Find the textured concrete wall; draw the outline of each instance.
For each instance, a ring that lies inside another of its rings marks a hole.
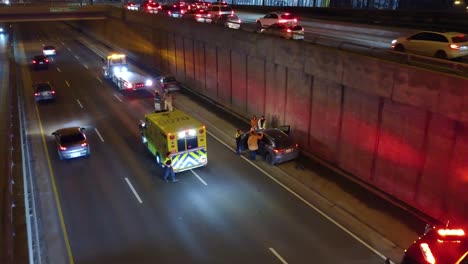
[[[271,125],[291,124],[292,135],[304,150],[315,154],[370,184],[440,220],[466,219],[468,215],[468,168],[468,129],[467,80],[457,77],[389,62],[301,42],[295,42],[180,20],[129,12],[123,22],[119,14],[107,21],[80,22],[80,27],[104,41],[128,50],[148,66],[155,67],[162,72],[173,74],[188,86],[247,118],[254,114],[265,115]]]

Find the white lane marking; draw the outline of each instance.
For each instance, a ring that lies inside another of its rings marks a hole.
[[[103,81],[98,77],[96,77],[98,81],[102,83]]]
[[[70,85],[66,79],[65,81],[66,84],[69,88],[70,86]]]
[[[113,94],[115,98],[116,98],[121,102],[123,102],[122,99],[119,98],[118,95],[114,93],[115,94]]]
[[[143,202],[136,191],[131,183],[127,177],[125,177],[125,179],[127,183],[131,189],[135,196],[141,205],[142,202],[143,204]]]
[[[275,251],[276,250],[270,247],[269,249],[280,261],[284,264],[288,264],[288,262],[284,260],[280,254]]]
[[[79,57],[77,55],[73,56],[77,59],[79,59]]]
[[[95,131],[101,140],[103,143],[104,141],[104,140],[100,133],[99,132],[97,128],[95,128]]]
[[[86,69],[89,69],[87,65],[83,64]]]
[[[83,106],[79,100],[80,99],[76,99],[77,103],[79,104],[82,109],[83,107]]]
[[[57,71],[60,72],[61,72],[60,68],[58,67],[57,66]]]
[[[49,58],[53,63],[54,59],[53,57],[52,57]]]
[[[190,171],[205,185],[206,187],[207,185],[207,184],[195,171],[191,170]]]
[[[311,208],[328,220],[334,224],[346,233],[352,237],[380,257],[385,260],[387,257],[375,249],[356,235],[327,215],[321,210],[310,203],[298,194],[269,174],[264,170],[250,160],[243,156],[239,156],[242,158],[260,171],[264,174],[282,187],[304,203]],[[235,152],[235,150],[225,143],[220,139],[208,131],[206,132],[229,149]],[[394,264],[393,262],[390,263]]]
[[[71,49],[67,47],[67,50],[71,52]]]

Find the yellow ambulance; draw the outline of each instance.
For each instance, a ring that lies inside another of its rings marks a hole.
[[[175,172],[179,172],[207,165],[207,144],[206,129],[203,124],[191,116],[180,110],[176,109],[172,111],[152,113],[145,115],[145,121],[140,124],[142,142],[155,157],[157,163],[162,166],[168,152]]]

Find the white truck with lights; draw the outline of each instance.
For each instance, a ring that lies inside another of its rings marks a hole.
[[[129,71],[127,63],[125,54],[113,54],[102,60],[106,65],[102,67],[104,79],[109,79],[117,86],[119,90],[136,90],[143,89],[147,87],[152,87],[153,83],[152,79],[141,74],[135,71]]]

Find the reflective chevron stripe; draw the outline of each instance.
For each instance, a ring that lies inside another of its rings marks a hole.
[[[178,154],[176,154],[172,156],[172,164],[175,172],[179,172],[190,169],[202,166],[205,166],[207,163],[207,158],[206,149],[204,148],[199,148],[201,149],[197,149],[190,151],[185,152]]]

